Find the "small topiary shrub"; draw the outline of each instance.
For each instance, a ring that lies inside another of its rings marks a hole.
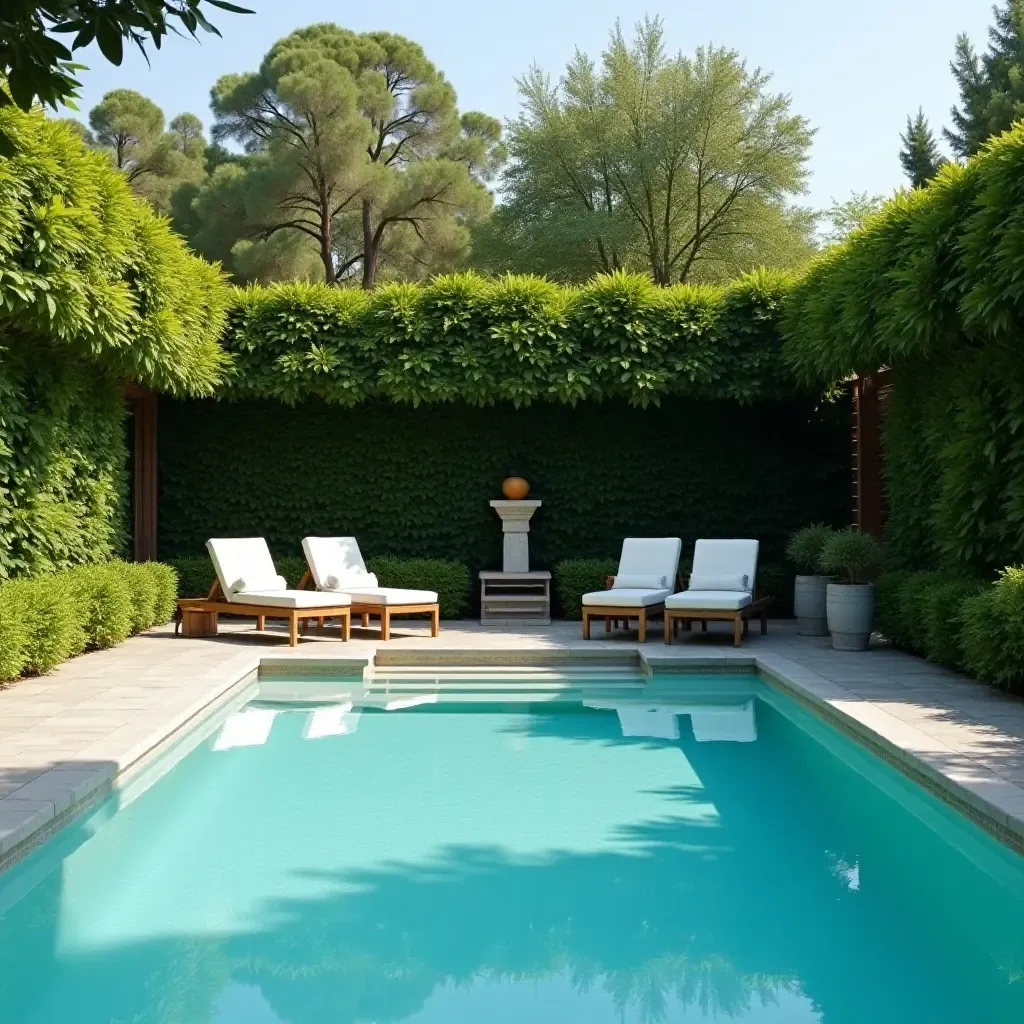
[[[980,680],[1020,694],[1024,694],[1024,567],[1008,567],[1001,572],[997,580],[979,593],[967,598],[962,607],[962,626],[960,635],[965,667],[969,674]]]
[[[378,556],[367,559],[367,570],[377,575],[380,586],[432,590],[438,593],[441,618],[456,619],[465,617],[470,608],[471,590],[470,572],[467,566],[461,563],[442,559],[424,558],[405,559],[392,556]]]
[[[840,576],[843,582],[851,584],[865,583],[872,579],[882,564],[883,554],[881,543],[873,534],[862,532],[853,528],[835,533],[823,545],[819,563],[820,567],[826,574]]]
[[[825,545],[834,534],[832,528],[820,523],[802,528],[791,535],[786,550],[787,555],[801,573],[814,575],[820,573],[821,556]]]
[[[963,609],[967,600],[979,593],[984,584],[977,580],[955,578],[937,583],[928,590],[924,597],[922,610],[925,627],[925,654],[929,661],[959,671],[965,668],[962,643]]]
[[[582,619],[582,596],[586,593],[605,589],[608,576],[614,575],[618,568],[618,561],[613,558],[585,558],[565,560],[557,563],[553,569],[554,588],[561,610],[562,616],[567,619]]]

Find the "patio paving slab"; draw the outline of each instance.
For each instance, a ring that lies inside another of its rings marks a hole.
[[[233,689],[240,692],[263,664],[266,675],[307,674],[357,674],[381,652],[380,671],[415,671],[418,665],[466,667],[484,662],[513,670],[543,661],[549,668],[636,665],[638,654],[652,677],[681,670],[758,669],[968,814],[1024,853],[1024,702],[885,646],[854,653],[832,651],[827,638],[798,637],[793,622],[771,622],[767,637],[752,631],[741,649],[733,648],[725,631],[695,632],[667,647],[656,627],[642,646],[634,632],[596,633],[593,641],[583,641],[579,622],[556,622],[548,626],[507,628],[466,621],[443,623],[440,638],[431,638],[424,623],[400,620],[389,643],[380,644],[375,631],[354,627],[351,642],[342,644],[336,628],[305,637],[296,649],[289,648],[283,630],[254,631],[252,622],[228,620],[216,638],[176,638],[170,626],[152,630],[114,649],[86,654],[63,665],[46,677],[25,680],[0,690],[0,868],[17,857],[85,801],[95,798],[184,726],[219,705]]]

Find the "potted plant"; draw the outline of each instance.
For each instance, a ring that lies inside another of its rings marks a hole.
[[[824,636],[828,634],[826,619],[826,586],[830,578],[820,574],[819,567],[823,548],[834,532],[831,528],[819,523],[802,528],[791,536],[787,545],[787,554],[800,572],[795,578],[793,605],[800,635],[815,636]]]
[[[828,582],[826,589],[826,615],[833,648],[839,650],[858,651],[867,649],[873,624],[874,606],[874,584],[870,581],[880,566],[882,559],[882,548],[877,536],[852,529],[834,533],[826,542],[820,555],[820,566],[823,571],[841,577],[841,582]]]

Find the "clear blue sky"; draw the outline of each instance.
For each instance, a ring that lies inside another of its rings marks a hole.
[[[119,69],[107,65],[91,47],[83,56],[81,117],[111,88],[131,87],[153,98],[169,117],[188,109],[209,123],[209,89],[220,74],[253,70],[272,43],[289,31],[319,21],[333,21],[357,31],[387,29],[417,40],[457,89],[461,109],[478,109],[503,119],[515,116],[520,108],[514,80],[534,61],[557,78],[576,46],[597,57],[617,17],[629,28],[646,13],[663,16],[669,48],[688,52],[709,41],[738,50],[749,63],[773,74],[774,87],[791,95],[794,108],[818,129],[813,148],[809,203],[820,208],[857,190],[887,194],[903,182],[896,154],[906,116],[922,105],[937,132],[958,94],[948,68],[957,32],[966,31],[978,47],[984,46],[991,17],[991,0],[780,0],[721,0],[656,4],[637,0],[394,0],[381,6],[330,0],[235,0],[257,12],[246,17],[215,12],[224,39],[202,34],[201,44],[174,38],[152,57],[152,70],[133,52]]]

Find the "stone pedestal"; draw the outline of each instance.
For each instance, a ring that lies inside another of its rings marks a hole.
[[[503,531],[503,572],[508,573],[529,573],[529,554],[528,545],[529,523],[534,513],[543,503],[539,500],[491,500],[490,504],[501,518]]]

